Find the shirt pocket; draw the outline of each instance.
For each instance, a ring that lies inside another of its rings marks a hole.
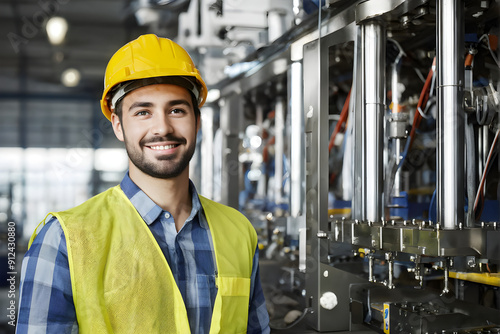
[[[250,293],[251,278],[235,277],[217,277],[217,285],[221,296],[232,296],[249,297]]]
[[[184,300],[186,307],[191,308],[211,308],[214,304],[217,294],[216,279],[215,275],[196,274],[184,280],[179,280],[178,285]]]

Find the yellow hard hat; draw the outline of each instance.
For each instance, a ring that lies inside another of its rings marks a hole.
[[[120,48],[111,58],[106,68],[104,82],[104,90],[101,101],[101,108],[104,115],[110,120],[112,111],[112,96],[120,87],[122,96],[133,89],[140,87],[140,80],[144,81],[144,85],[154,83],[147,79],[152,78],[169,78],[174,79],[172,83],[180,85],[188,89],[194,93],[200,108],[204,103],[207,96],[207,88],[200,74],[186,50],[171,40],[166,38],[158,37],[153,34],[143,35]],[[134,85],[129,85],[133,81],[139,81]],[[189,87],[188,82],[195,83]],[[156,83],[166,82],[161,80]],[[127,85],[128,87],[121,87]]]

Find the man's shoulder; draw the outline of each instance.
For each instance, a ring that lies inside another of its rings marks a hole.
[[[234,208],[217,202],[209,199],[200,195],[199,194],[200,201],[205,212],[210,211],[215,210],[226,215],[231,216],[238,217],[239,219],[243,219],[247,221],[248,221],[246,217],[240,212]]]
[[[255,229],[249,220],[240,212],[234,208],[231,207],[200,196],[200,201],[208,221],[211,221],[210,228],[217,228],[226,229],[227,231],[240,232],[244,231],[244,233],[234,233],[233,236],[240,235],[244,235],[251,236],[252,240],[257,238]],[[217,226],[212,225],[217,223]]]
[[[95,205],[100,202],[114,201],[122,196],[118,193],[122,192],[119,186],[114,186],[88,199],[82,203],[71,208],[67,210],[59,212],[63,214],[78,210],[81,211],[86,209],[90,207],[95,209]]]

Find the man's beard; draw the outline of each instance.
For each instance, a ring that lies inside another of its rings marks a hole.
[[[188,149],[180,158],[177,162],[173,161],[178,156],[169,156],[157,158],[158,162],[152,161],[147,161],[145,158],[144,151],[140,148],[144,148],[146,141],[141,141],[139,144],[139,150],[135,149],[132,145],[128,145],[125,138],[125,147],[130,160],[139,170],[146,174],[155,178],[168,179],[176,177],[182,173],[187,168],[195,150],[196,141],[193,141],[188,148]],[[187,143],[184,138],[169,138],[156,138],[152,140],[148,140],[147,143],[150,144],[154,142],[169,141],[174,141],[178,143]],[[171,163],[164,164],[161,162],[169,161],[170,159]]]

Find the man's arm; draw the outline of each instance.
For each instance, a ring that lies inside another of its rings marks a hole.
[[[42,228],[25,256],[22,263],[18,321],[16,333],[78,333],[78,327],[73,300],[66,244],[64,233],[57,219],[53,218]]]
[[[270,333],[269,322],[269,317],[263,292],[260,280],[258,258],[259,260],[258,249],[257,247],[253,260],[253,264],[251,280],[250,298],[248,320],[247,333],[250,334]]]

